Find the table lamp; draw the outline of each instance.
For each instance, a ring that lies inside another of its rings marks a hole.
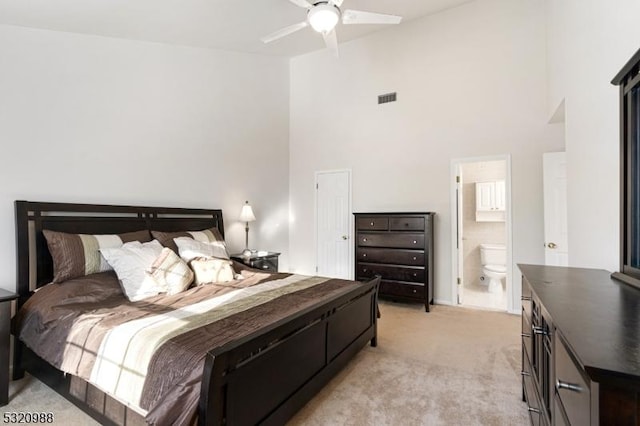
[[[251,206],[247,200],[245,204],[242,208],[240,215],[240,220],[246,223],[245,230],[246,234],[245,245],[245,249],[242,253],[242,255],[248,257],[251,255],[251,251],[248,247],[249,222],[257,220],[254,214]]]

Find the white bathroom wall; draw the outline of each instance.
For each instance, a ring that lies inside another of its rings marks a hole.
[[[14,200],[223,208],[228,245],[233,252],[244,247],[244,226],[237,220],[244,201],[250,199],[258,220],[251,225],[250,243],[252,247],[283,252],[282,263],[286,269],[288,241],[288,122],[289,110],[288,63],[286,59],[5,26],[0,28],[0,189],[0,288],[15,290],[15,271]]]
[[[543,263],[542,152],[562,149],[561,129],[547,123],[545,5],[537,0],[478,0],[453,9],[340,45],[340,60],[324,50],[291,59],[290,190],[290,266],[298,273],[312,273],[315,267],[314,214],[314,171],[351,168],[353,179],[353,207],[356,212],[375,211],[435,211],[435,299],[441,303],[452,303],[451,214],[451,159],[511,154],[513,174],[513,262]],[[394,91],[398,92],[398,102],[378,106],[377,95]],[[513,298],[514,309],[520,310],[520,285],[515,281]],[[514,279],[519,276],[514,265]]]
[[[506,161],[489,161],[483,162],[462,163],[461,167],[462,173],[463,201],[463,262],[464,266],[463,275],[463,286],[479,286],[482,273],[482,267],[480,255],[480,244],[486,243],[499,244],[506,244],[506,222],[476,222],[476,182],[482,182],[506,180]]]
[[[610,84],[611,79],[640,47],[640,25],[636,22],[640,12],[640,3],[636,0],[547,0],[548,74],[549,78],[547,114],[550,118],[556,109],[565,99],[567,169],[568,221],[570,256],[571,266],[593,267],[618,271],[619,264],[619,89]]]

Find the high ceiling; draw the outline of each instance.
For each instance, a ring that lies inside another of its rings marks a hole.
[[[322,37],[309,28],[267,45],[260,42],[261,37],[283,27],[306,20],[306,11],[285,0],[0,0],[0,24],[4,24],[130,39],[271,55],[294,56],[324,48]],[[403,16],[405,22],[463,4],[473,0],[346,0],[341,8],[362,10]],[[386,29],[385,25],[338,25],[339,42],[351,40],[373,32]]]

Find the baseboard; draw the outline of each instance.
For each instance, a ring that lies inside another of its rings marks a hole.
[[[436,305],[441,305],[454,306],[454,305],[451,301],[447,300],[436,299],[434,298],[433,304]]]

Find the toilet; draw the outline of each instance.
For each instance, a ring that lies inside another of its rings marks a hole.
[[[503,291],[502,280],[506,275],[506,246],[499,244],[480,244],[482,271],[484,276],[489,279],[488,287],[488,291],[492,293],[497,293]]]

